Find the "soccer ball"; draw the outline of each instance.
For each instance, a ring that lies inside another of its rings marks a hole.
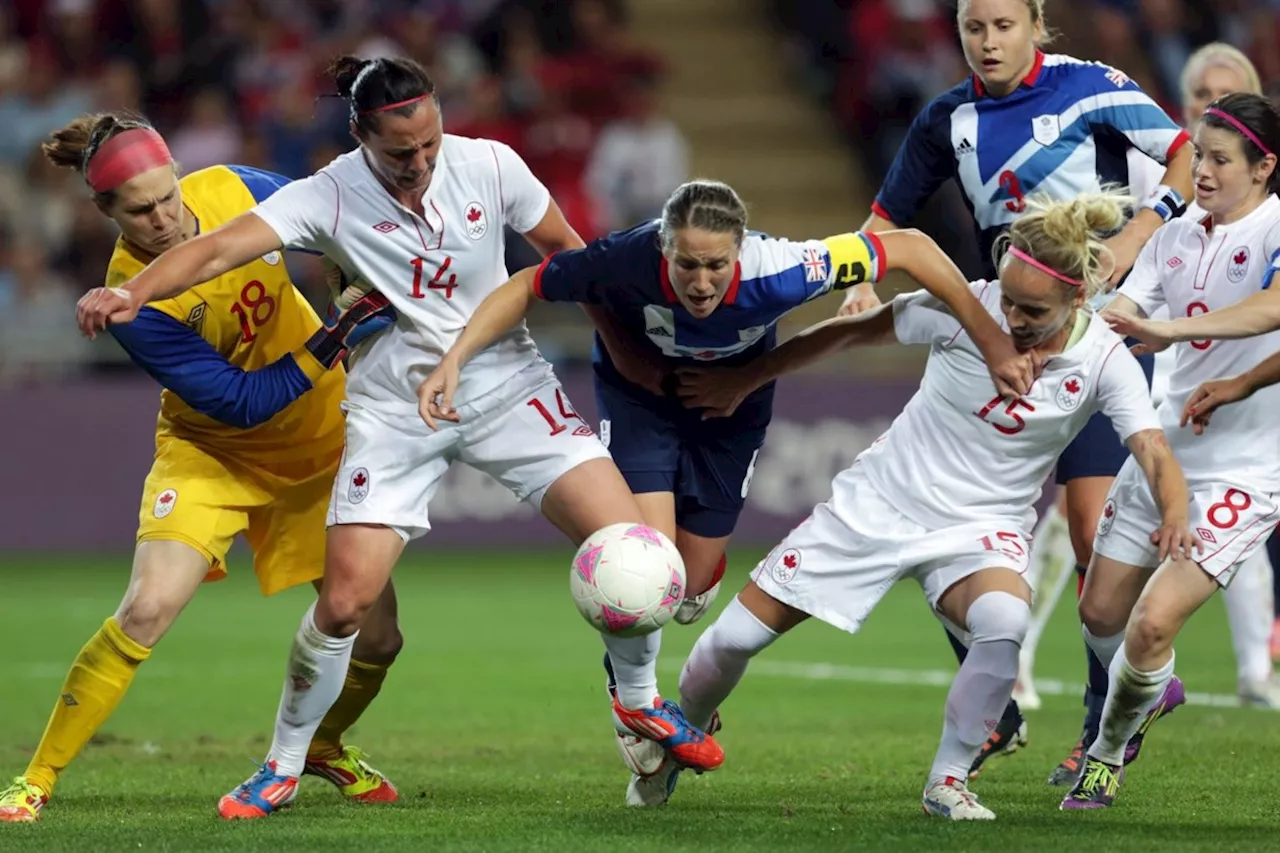
[[[659,629],[673,618],[685,597],[686,575],[683,560],[671,540],[658,530],[641,524],[619,523],[601,529],[586,539],[573,559],[570,576],[571,591],[579,612],[591,625],[604,634],[623,637],[641,636]]]

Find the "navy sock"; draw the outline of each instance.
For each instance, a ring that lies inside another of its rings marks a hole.
[[[1271,535],[1267,542],[1267,552],[1273,568],[1274,599],[1275,613],[1276,618],[1280,618],[1280,529]]]

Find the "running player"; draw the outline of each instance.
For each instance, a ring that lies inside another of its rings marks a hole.
[[[746,498],[753,466],[772,415],[773,383],[754,391],[730,417],[708,420],[683,406],[674,393],[675,369],[696,364],[736,365],[750,362],[775,346],[775,323],[789,310],[828,291],[867,281],[874,283],[889,269],[904,269],[951,309],[982,350],[1000,392],[1030,388],[1033,367],[972,295],[962,274],[932,240],[918,231],[893,231],[878,236],[850,233],[798,243],[746,231],[746,208],[732,187],[702,179],[681,185],[666,202],[660,218],[591,242],[584,250],[560,252],[517,274],[482,303],[435,372],[419,390],[424,420],[435,429],[438,420],[458,421],[451,402],[462,370],[470,358],[522,321],[535,300],[566,301],[603,308],[614,343],[656,367],[648,389],[621,376],[607,347],[598,344],[594,358],[601,435],[641,506],[647,523],[663,531],[676,543],[685,561],[689,593],[701,594],[718,584],[726,563],[725,550]],[[647,634],[643,657],[611,661],[610,690],[615,713],[653,701],[661,631]],[[627,799],[638,806],[635,783],[661,770],[664,755],[653,741],[634,737],[620,725],[618,746],[634,776]]]
[[[227,552],[235,536],[243,533],[254,551],[254,571],[265,596],[307,581],[315,584],[322,575],[324,518],[343,443],[340,403],[344,382],[341,351],[392,320],[384,303],[364,298],[336,330],[324,326],[292,285],[279,251],[261,254],[240,270],[225,272],[181,297],[151,303],[131,322],[110,329],[131,358],[163,385],[154,463],[143,487],[132,575],[121,605],[81,650],[64,681],[46,729],[25,773],[0,795],[0,821],[34,821],[53,792],[58,777],[119,704],[140,667],[203,582],[225,577]],[[278,175],[240,166],[214,166],[181,178],[162,137],[142,120],[108,113],[82,116],[54,134],[42,147],[50,162],[83,173],[98,209],[122,230],[105,277],[108,288],[124,282],[157,257],[244,213],[289,182]],[[369,615],[347,671],[344,692],[311,742],[304,771],[326,778],[357,802],[395,801],[396,788],[340,738],[375,697],[401,645],[391,587]],[[342,337],[360,311],[369,319],[357,333]]]
[[[1186,473],[1191,496],[1190,520],[1205,548],[1199,557],[1156,554],[1140,531],[1153,517],[1152,496],[1131,460],[1123,467],[1107,500],[1080,608],[1098,656],[1110,665],[1111,681],[1099,736],[1088,749],[1084,773],[1061,805],[1065,810],[1112,806],[1128,741],[1142,730],[1142,717],[1167,705],[1179,688],[1174,672],[1173,640],[1187,619],[1217,590],[1230,584],[1238,566],[1263,546],[1280,518],[1280,456],[1274,444],[1274,414],[1280,403],[1280,388],[1268,387],[1214,414],[1212,429],[1181,429],[1182,413],[1194,388],[1206,379],[1252,369],[1280,348],[1280,335],[1265,332],[1277,325],[1248,303],[1275,300],[1268,294],[1280,256],[1280,176],[1275,152],[1280,151],[1280,112],[1263,96],[1238,92],[1213,101],[1196,126],[1194,170],[1197,203],[1208,214],[1201,222],[1183,218],[1163,227],[1144,250],[1137,266],[1104,315],[1114,329],[1150,342],[1180,340],[1169,392],[1158,413],[1172,449]],[[1167,305],[1174,321],[1142,322],[1160,306]],[[1220,342],[1214,338],[1247,336],[1244,340]],[[1233,310],[1194,316],[1236,304]]]
[[[539,510],[575,543],[613,523],[642,523],[642,513],[608,452],[577,414],[522,323],[468,363],[454,400],[465,421],[434,432],[418,416],[418,388],[469,321],[482,299],[509,276],[504,266],[503,225],[512,227],[544,254],[584,246],[544,187],[509,147],[492,141],[446,135],[432,81],[421,66],[409,60],[343,57],[331,68],[339,93],[351,101],[350,127],[359,145],[310,177],[288,185],[244,215],[162,257],[122,287],[88,293],[77,310],[84,329],[131,318],[139,304],[179,294],[199,282],[290,244],[321,251],[352,276],[374,284],[399,312],[399,322],[355,355],[347,385],[345,453],[329,507],[325,580],[318,603],[306,613],[292,648],[273,744],[260,771],[221,800],[219,810],[225,818],[261,818],[293,800],[308,741],[339,692],[358,625],[378,598],[407,542],[429,532],[428,505],[452,461],[460,460],[490,474]],[[713,770],[724,760],[716,741],[689,727],[677,705],[662,701],[654,692],[647,707],[630,709],[621,718],[638,735],[657,740],[682,766]],[[607,639],[615,661],[644,646],[643,637]]]
[[[974,75],[930,103],[916,118],[882,186],[863,231],[881,231],[907,225],[944,181],[955,177],[972,211],[984,258],[1000,234],[1026,210],[1026,196],[1035,191],[1063,201],[1108,184],[1129,185],[1126,151],[1133,148],[1167,167],[1160,185],[1144,200],[1138,213],[1107,243],[1116,261],[1108,284],[1120,281],[1155,228],[1180,213],[1191,190],[1187,134],[1121,70],[1040,51],[1047,35],[1043,0],[960,0],[957,15],[963,50]],[[1066,488],[1065,507],[1078,572],[1082,574],[1090,559],[1092,537],[1111,481],[1128,455],[1124,446],[1115,440],[1102,414],[1073,441],[1057,465],[1056,482]],[[1024,722],[1016,704],[1011,702],[975,766],[975,773],[988,756],[1016,749],[1025,742]],[[1106,670],[1091,658],[1085,733],[1095,730],[1106,681]],[[863,309],[877,301],[864,287],[848,295],[842,313]]]
[[[1120,338],[1084,308],[1089,294],[1105,285],[1114,265],[1100,237],[1123,224],[1128,197],[1085,192],[1075,201],[1051,203],[1028,199],[1030,210],[1011,227],[996,281],[977,281],[971,286],[993,317],[1003,316],[1018,347],[1043,359],[1043,370],[1029,394],[1010,398],[992,395],[982,359],[951,313],[924,292],[909,293],[862,316],[832,319],[743,367],[717,376],[703,370],[690,378],[693,402],[729,416],[743,392],[846,347],[896,341],[931,345],[921,388],[887,432],[833,481],[833,494],[759,564],[745,588],[700,637],[683,669],[679,690],[690,721],[707,723],[739,681],[750,659],[809,616],[854,633],[889,588],[900,579],[915,578],[947,630],[965,639],[969,649],[948,694],[942,738],[922,797],[925,813],[957,820],[991,820],[996,816],[968,790],[966,775],[1010,697],[1017,671],[1019,646],[1028,626],[1030,590],[1023,579],[1035,500],[1059,453],[1097,411],[1106,412],[1156,491],[1163,511],[1142,534],[1163,554],[1192,547],[1194,536],[1186,524],[1186,486],[1152,409],[1145,375]],[[656,801],[669,789],[653,785]]]

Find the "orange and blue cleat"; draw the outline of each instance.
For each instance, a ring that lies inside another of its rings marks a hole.
[[[716,769],[724,762],[724,752],[711,736],[691,724],[675,702],[655,697],[653,706],[633,710],[624,708],[615,696],[613,700],[613,711],[615,726],[620,733],[635,735],[657,743],[679,765],[700,773]]]
[[[278,775],[276,761],[272,760],[262,765],[254,775],[219,800],[218,811],[221,817],[228,820],[262,818],[289,805],[297,795],[298,777]]]

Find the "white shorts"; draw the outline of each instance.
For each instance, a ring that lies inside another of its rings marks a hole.
[[[517,498],[539,508],[547,490],[558,478],[585,461],[611,457],[585,421],[577,415],[549,364],[539,361],[520,371],[499,389],[458,408],[460,423],[438,422],[440,429],[434,432],[419,418],[392,418],[351,402],[343,403],[346,419],[346,447],[334,486],[327,519],[328,526],[353,523],[383,525],[395,529],[407,542],[429,532],[428,506],[449,466],[458,460],[488,474],[511,490]]]
[[[796,527],[753,571],[752,580],[771,597],[853,634],[896,581],[912,577],[921,584],[931,608],[936,609],[940,598],[952,585],[986,568],[1007,568],[1023,575],[1027,567],[1030,545],[1020,520],[996,518],[938,529],[919,524],[896,511],[855,465],[835,478],[833,498],[817,506],[809,518]]]
[[[1191,499],[1190,526],[1205,544],[1198,564],[1223,587],[1228,586],[1238,566],[1264,545],[1280,518],[1275,493],[1264,493],[1220,479],[1212,481],[1188,482]],[[1151,534],[1161,526],[1161,515],[1140,465],[1131,456],[1117,475],[1103,508],[1094,543],[1094,553],[1125,564],[1153,569],[1157,567],[1157,549],[1150,541]]]

